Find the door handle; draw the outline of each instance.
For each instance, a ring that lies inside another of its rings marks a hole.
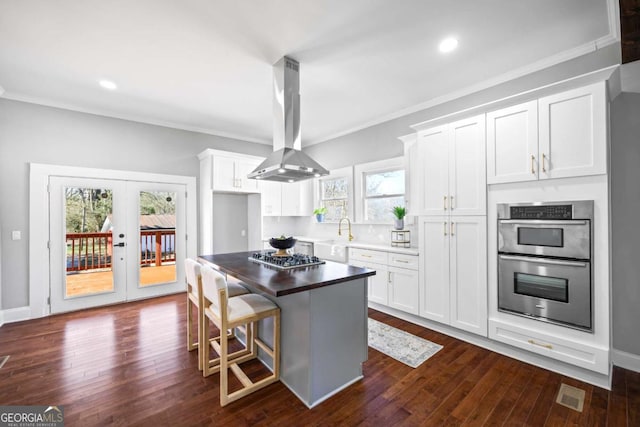
[[[531,155],[531,172],[534,176],[535,174],[535,165],[534,167],[535,161],[535,156],[533,155]]]
[[[121,242],[119,243],[112,245],[115,247],[125,247],[125,242]]]
[[[447,222],[443,222],[444,237],[445,236],[447,236]]]
[[[545,163],[546,156],[545,153],[542,153],[542,168],[543,172],[546,172],[546,168]]]
[[[443,201],[443,209],[446,210],[447,210],[447,196],[444,196]]]
[[[450,196],[450,210],[453,210],[454,208],[454,196]]]
[[[550,259],[533,257],[514,256],[508,255],[504,255],[500,254],[499,258],[504,260],[521,261],[529,262],[533,263],[554,265],[576,267],[580,267],[584,268],[589,266],[589,262],[571,261]]]
[[[450,232],[451,236],[454,236],[455,234],[455,228],[453,220],[451,223],[451,227]]]

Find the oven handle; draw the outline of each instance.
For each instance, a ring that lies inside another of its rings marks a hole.
[[[530,257],[526,257],[506,255],[499,255],[499,258],[506,260],[522,261],[540,263],[545,264],[558,265],[578,267],[587,267],[589,263],[577,261],[571,261],[557,260],[538,258]]]
[[[526,225],[530,224],[553,225],[586,225],[588,221],[584,220],[524,220],[504,219],[500,219],[499,222],[505,224],[519,224]]]

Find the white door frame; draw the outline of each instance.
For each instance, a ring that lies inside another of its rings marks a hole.
[[[181,184],[185,185],[187,189],[186,206],[186,225],[187,240],[186,257],[197,257],[197,214],[196,191],[196,178],[192,176],[169,175],[120,170],[102,169],[30,163],[29,216],[29,295],[30,319],[50,315],[48,300],[49,293],[49,220],[48,181],[51,175],[58,176],[150,182]]]

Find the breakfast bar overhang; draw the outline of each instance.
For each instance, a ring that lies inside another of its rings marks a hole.
[[[252,252],[199,256],[200,261],[242,281],[254,292],[267,297],[281,308],[281,380],[309,409],[362,378],[362,364],[368,358],[367,312],[368,277],[374,275],[376,271],[328,261],[320,265],[282,270],[251,261]],[[270,322],[260,323],[260,335],[269,345],[272,327]]]

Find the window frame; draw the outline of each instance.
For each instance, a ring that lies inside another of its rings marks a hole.
[[[355,219],[357,223],[368,224],[392,224],[394,221],[389,221],[369,220],[365,219],[366,207],[366,201],[369,199],[375,199],[396,196],[402,196],[405,201],[404,205],[406,206],[407,196],[407,169],[404,156],[368,163],[359,164],[354,166],[355,184],[355,199],[358,203],[355,203],[356,213]],[[405,189],[404,193],[398,194],[370,197],[366,197],[366,191],[365,187],[366,181],[365,176],[368,174],[386,172],[400,169],[404,171],[405,179]]]

